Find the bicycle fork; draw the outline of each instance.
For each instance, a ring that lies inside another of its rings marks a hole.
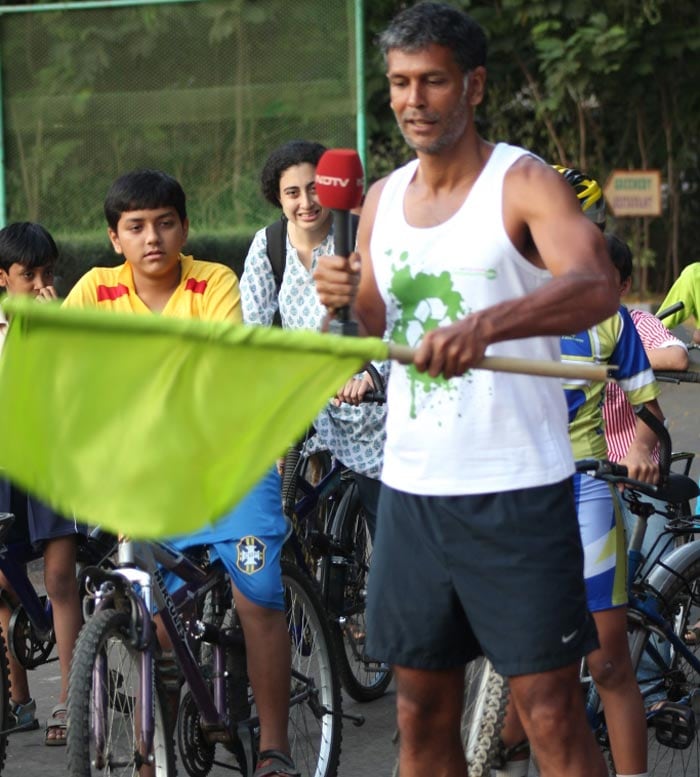
[[[155,725],[155,678],[153,666],[153,641],[155,637],[150,614],[152,606],[152,589],[150,574],[137,568],[122,568],[113,573],[124,578],[139,595],[129,597],[132,613],[130,637],[133,645],[140,655],[139,696],[136,702],[134,734],[140,737],[134,744],[134,754],[138,766],[154,763],[153,748]],[[109,719],[108,712],[110,692],[120,680],[109,673],[106,654],[102,651],[98,654],[93,671],[93,714],[92,725],[95,744],[95,768],[101,769],[118,765],[107,762],[105,722]],[[114,590],[111,585],[100,587],[95,597],[95,613],[113,602]]]

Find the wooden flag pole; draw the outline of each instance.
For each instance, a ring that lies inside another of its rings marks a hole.
[[[560,378],[568,378],[598,381],[613,381],[611,374],[617,367],[613,365],[596,365],[540,360],[532,360],[514,357],[485,357],[473,369],[485,369],[494,371]],[[412,364],[416,349],[406,346],[391,343],[389,347],[389,357],[403,364]]]

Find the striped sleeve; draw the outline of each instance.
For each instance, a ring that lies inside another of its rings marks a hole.
[[[674,346],[678,346],[687,351],[687,347],[685,343],[670,332],[664,324],[655,316],[645,311],[633,309],[630,314],[645,349],[649,350]]]
[[[615,376],[619,385],[625,393],[632,404],[640,404],[656,398],[660,392],[643,345],[627,309],[621,306],[618,312],[620,326],[615,347],[609,361],[618,367]]]

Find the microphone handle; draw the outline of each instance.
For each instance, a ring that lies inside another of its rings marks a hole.
[[[347,257],[353,252],[354,246],[351,213],[349,210],[342,210],[334,209],[333,213],[334,235],[335,251],[337,255]]]
[[[354,239],[351,214],[349,210],[333,209],[334,238],[335,252],[338,256],[348,257],[354,251]],[[357,336],[358,332],[357,322],[352,320],[350,306],[344,306],[336,310],[335,318],[329,324],[329,332],[347,336]]]

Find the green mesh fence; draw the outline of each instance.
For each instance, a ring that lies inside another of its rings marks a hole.
[[[6,202],[7,220],[38,220],[59,236],[103,231],[102,200],[111,181],[123,171],[146,166],[162,169],[179,178],[187,194],[189,218],[195,232],[216,232],[244,225],[261,226],[271,213],[258,191],[258,175],[265,157],[277,145],[291,138],[315,139],[329,146],[356,146],[355,28],[352,0],[229,0],[214,2],[194,1],[159,5],[13,13],[0,15]]]

